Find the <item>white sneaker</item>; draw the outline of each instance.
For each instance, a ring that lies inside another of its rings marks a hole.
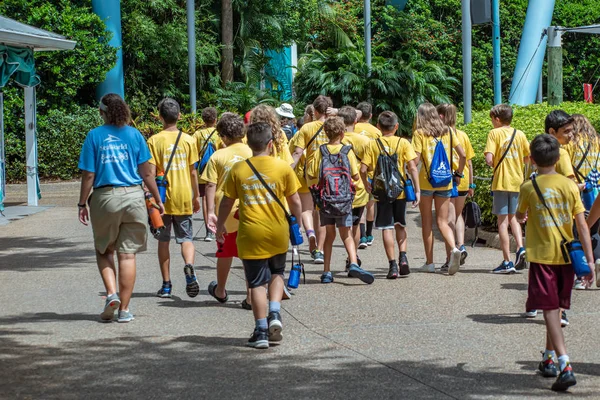
[[[586,290],[587,288],[586,284],[582,281],[582,280],[578,279],[575,281],[574,288],[576,290]]]
[[[537,315],[537,310],[534,309],[534,310],[525,311],[527,312],[523,315],[527,318],[535,318]]]
[[[595,263],[596,284],[597,285],[595,286],[600,288],[600,259],[597,259]]]
[[[419,270],[422,272],[431,273],[435,273],[435,264],[433,263],[429,264],[424,264]]]
[[[458,248],[454,248],[451,253],[450,258],[448,273],[449,275],[453,275],[457,273],[458,272],[460,268],[461,252]]]

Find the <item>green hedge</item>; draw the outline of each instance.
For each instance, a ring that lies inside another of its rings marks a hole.
[[[523,131],[530,140],[539,134],[544,133],[544,120],[548,113],[555,109],[563,109],[570,114],[577,113],[586,115],[600,133],[600,105],[579,102],[577,103],[564,103],[559,107],[552,107],[546,103],[522,107],[514,107],[514,114],[512,126]],[[488,133],[493,127],[489,115],[489,110],[473,112],[473,122],[467,126],[459,125],[458,129],[464,130],[470,138],[475,152],[475,157],[473,161],[475,176],[482,177],[491,177],[492,169],[487,166],[483,152],[485,147]],[[495,218],[491,213],[492,207],[492,199],[490,187],[490,181],[475,179],[477,186],[475,200],[480,206],[482,210],[483,223],[487,225],[495,225]]]

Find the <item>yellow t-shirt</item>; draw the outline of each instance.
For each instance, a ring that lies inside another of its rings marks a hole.
[[[590,146],[584,161],[581,162],[588,146],[589,141],[583,139],[578,143],[571,142],[563,147],[566,150],[570,157],[573,168],[574,169],[580,165],[577,175],[582,182],[596,166],[600,155],[600,150],[597,143],[592,143]]]
[[[562,238],[560,232],[569,241],[574,240],[573,229],[573,222],[574,216],[585,212],[577,185],[570,179],[558,174],[545,174],[536,176],[536,181],[547,205],[552,211],[555,220],[560,225],[557,229],[548,211],[540,201],[533,186],[532,181],[528,181],[522,185],[518,203],[518,212],[523,213],[528,212],[528,217],[526,233],[526,248],[528,261],[549,265],[562,265],[567,264],[562,255],[561,246]]]
[[[196,141],[196,145],[199,153],[199,160],[202,160],[202,155],[200,152],[206,151],[204,147],[208,138],[210,138],[210,142],[214,145],[215,150],[220,148],[222,146],[222,142],[219,137],[215,127],[208,128],[204,128],[199,130],[194,133],[193,137]],[[199,183],[204,185],[204,182],[199,178]]]
[[[515,138],[505,158],[500,166],[497,170],[493,180],[492,191],[497,191],[520,192],[520,187],[523,182],[524,158],[530,155],[529,143],[523,132],[517,130]],[[514,131],[513,127],[502,127],[491,130],[488,135],[486,146],[483,153],[493,153],[494,169],[505,152]]]
[[[183,133],[180,139],[167,176],[168,185],[166,193],[165,214],[172,215],[193,215],[193,207],[192,203],[193,197],[190,169],[198,160],[198,152],[195,141],[190,135]],[[148,162],[156,166],[156,171],[157,175],[164,173],[178,136],[178,131],[162,131],[148,138],[147,143],[152,157]]]
[[[575,177],[575,174],[571,163],[571,159],[566,149],[561,148],[559,149],[560,157],[558,161],[555,166],[556,172],[559,174],[571,179]]]
[[[296,133],[295,138],[297,137],[296,142],[296,147],[299,147],[305,150],[306,160],[308,160],[312,157],[313,153],[317,151],[321,145],[330,142],[322,128],[323,125],[323,121],[314,121],[307,124],[303,125],[301,129]],[[317,183],[316,180],[307,178],[307,185],[310,186]],[[308,143],[317,133],[319,129],[321,130],[307,148]]]
[[[379,139],[383,144],[384,149],[391,155],[397,154],[398,158],[398,168],[400,173],[406,178],[406,165],[409,161],[416,160],[417,156],[411,144],[406,139],[395,136],[383,136]],[[377,141],[378,140],[371,140],[369,150],[366,156],[361,162],[366,165],[369,171],[375,171],[377,160],[381,153],[381,149]],[[397,199],[405,199],[405,193],[403,192]]]
[[[299,181],[301,185],[300,189],[297,191],[300,193],[310,193],[307,183],[304,171],[305,171],[306,159],[305,152],[303,152],[294,170]],[[299,137],[298,135],[294,135],[289,142],[289,148],[290,152],[293,152],[297,146],[296,143]]]
[[[460,130],[456,130],[456,134],[459,142],[463,148],[466,154],[466,160],[468,161],[473,159],[475,155],[471,142],[467,134]],[[464,177],[461,181],[459,187],[458,185],[458,190],[462,192],[469,190],[470,172],[467,164],[466,163],[463,173],[464,173]],[[456,171],[459,165],[459,157],[457,152],[453,148],[453,170]]]
[[[365,157],[369,149],[370,139],[364,136],[354,132],[346,132],[342,141],[342,144],[352,146],[354,154],[357,160],[357,167],[359,168],[361,160]],[[369,200],[369,195],[359,175],[359,179],[353,180],[356,190],[355,197],[353,203],[353,208],[357,208],[365,206]]]
[[[449,148],[451,139],[449,133],[440,138],[436,138],[423,134],[419,129],[413,133],[412,144],[414,151],[420,154],[420,158],[422,162],[419,174],[420,190],[437,191],[452,190],[452,182],[445,187],[433,188],[430,183],[428,177],[436,146],[438,140],[441,140],[447,153],[447,156],[450,156]],[[455,133],[452,131],[452,145],[454,149],[461,144],[460,143]]]
[[[211,157],[202,175],[201,179],[206,182],[216,184],[215,203],[215,211],[217,215],[221,201],[223,197],[223,187],[229,173],[233,166],[237,163],[251,157],[252,153],[251,149],[244,143],[236,143],[222,149],[216,151]],[[230,233],[238,231],[238,220],[233,217],[237,208],[237,203],[233,208],[225,224],[226,231]]]
[[[366,136],[371,139],[375,139],[379,137],[383,137],[381,132],[378,128],[371,124],[367,122],[360,122],[356,124],[355,128],[355,132],[356,132],[362,135]]]
[[[287,137],[283,131],[282,132],[283,141],[282,146],[282,151],[278,152],[274,142],[273,145],[273,151],[271,155],[276,158],[284,161],[289,164],[287,165],[292,165],[294,162],[290,149],[289,144]]]
[[[238,254],[240,259],[266,259],[287,252],[289,245],[289,226],[282,208],[270,195],[252,171],[246,162],[240,162],[232,167],[224,186],[224,195],[232,199],[239,199],[239,229],[237,237]],[[278,159],[274,160],[269,155],[250,158],[253,165],[281,202],[286,204],[286,198],[296,193],[300,185],[292,168],[284,161]]]

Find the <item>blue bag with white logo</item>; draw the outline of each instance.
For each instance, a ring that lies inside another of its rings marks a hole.
[[[442,140],[437,140],[428,175],[428,180],[433,188],[447,187],[452,182],[452,174],[451,165],[447,154],[443,144]],[[451,147],[452,149],[452,132],[450,134]]]
[[[215,151],[216,153],[216,149],[214,145],[211,141],[212,137],[216,131],[216,127],[207,138],[202,148],[199,153],[200,159],[198,166],[198,173],[200,177],[207,165],[210,158]]]

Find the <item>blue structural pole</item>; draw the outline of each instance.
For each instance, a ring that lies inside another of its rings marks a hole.
[[[462,0],[462,50],[463,72],[463,105],[464,123],[468,124],[472,122],[472,31],[471,8],[471,0]]]
[[[518,56],[512,83],[509,99],[509,103],[523,106],[535,103],[544,59],[547,40],[547,35],[541,40],[544,30],[550,26],[555,4],[555,0],[529,0],[525,23],[519,48]]]
[[[493,39],[493,68],[494,90],[494,104],[502,104],[501,66],[501,51],[500,28],[500,0],[492,0]]]
[[[105,22],[107,31],[113,34],[109,45],[117,49],[117,59],[114,67],[106,74],[105,81],[98,86],[96,94],[98,99],[108,93],[115,93],[124,98],[124,76],[122,48],[121,17],[120,0],[92,0],[92,10],[97,15]]]

